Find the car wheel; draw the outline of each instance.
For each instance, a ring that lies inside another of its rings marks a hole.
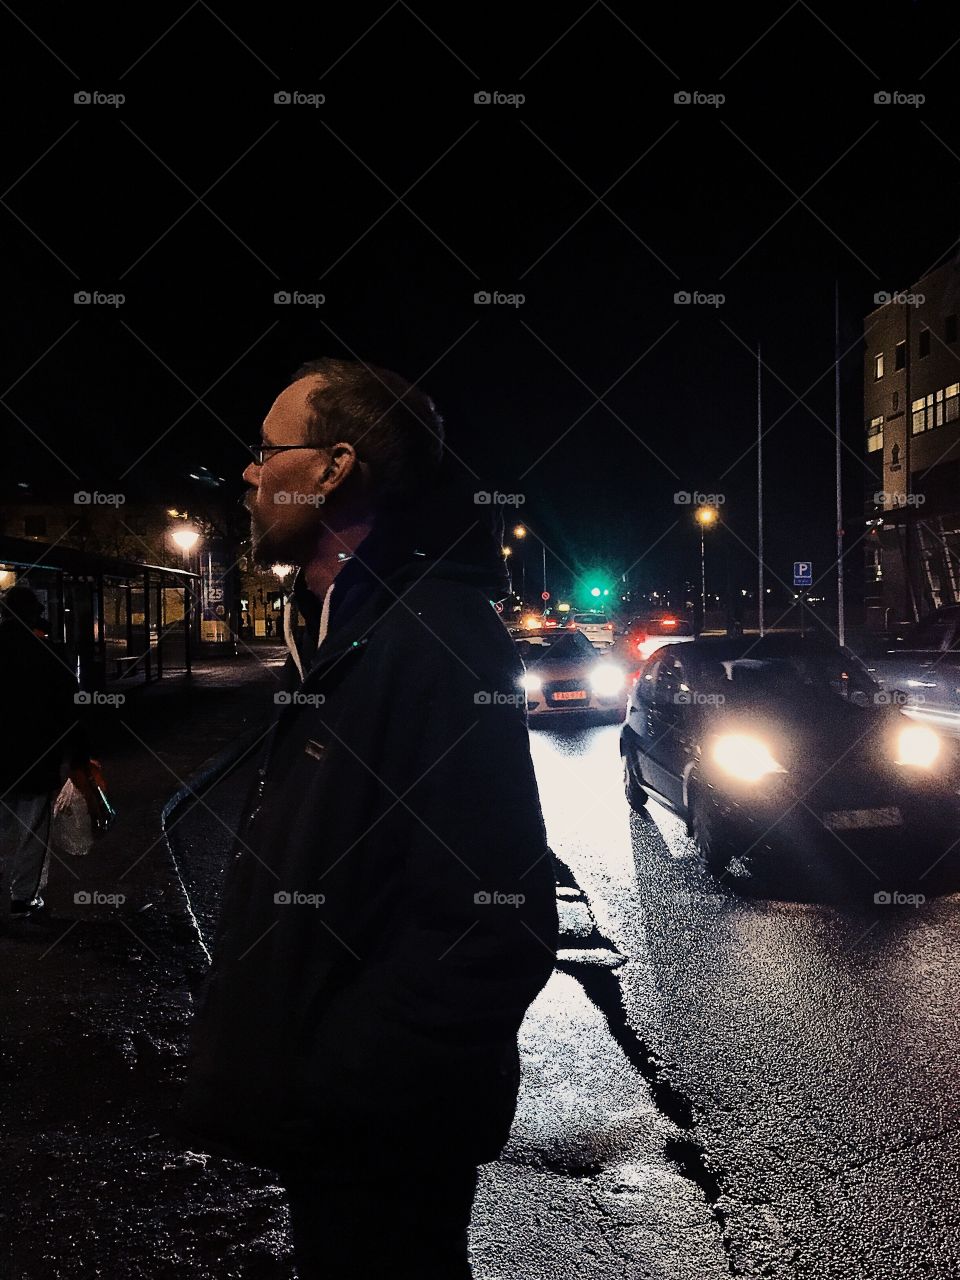
[[[708,869],[716,876],[723,875],[737,851],[724,831],[724,825],[704,786],[694,785],[690,801],[690,823],[693,837],[698,851]]]
[[[624,789],[627,802],[633,810],[638,811],[646,807],[647,803],[647,794],[636,778],[634,769],[631,765],[629,751],[624,751],[622,755]]]

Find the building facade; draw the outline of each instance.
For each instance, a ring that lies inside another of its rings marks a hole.
[[[883,631],[901,622],[915,620],[942,604],[960,602],[960,342],[957,337],[960,308],[960,259],[954,259],[927,274],[908,290],[891,296],[866,316],[864,332],[864,459],[866,467],[865,604],[867,626]]]

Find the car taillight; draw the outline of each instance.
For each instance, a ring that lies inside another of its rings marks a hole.
[[[667,627],[676,626],[676,620],[671,618],[662,618],[661,621],[661,625]]]
[[[614,630],[614,628],[613,624],[604,624],[604,629],[612,631]]]

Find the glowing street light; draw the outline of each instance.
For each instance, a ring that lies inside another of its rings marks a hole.
[[[525,537],[527,532],[523,525],[518,525],[513,529],[513,534],[516,538],[521,539]]]
[[[171,539],[178,548],[185,554],[189,553],[195,546],[199,539],[200,535],[198,531],[189,527],[177,527],[171,533]]]
[[[718,519],[718,511],[712,506],[700,506],[695,509],[694,516],[700,527],[701,583],[701,607],[702,611],[701,628],[705,627],[706,613],[705,564],[704,534],[705,529],[714,525]]]
[[[295,567],[289,564],[277,563],[271,566],[271,571],[278,579],[283,580],[294,572]]]
[[[504,557],[509,557],[512,553],[512,547],[508,546],[503,546],[502,551]]]

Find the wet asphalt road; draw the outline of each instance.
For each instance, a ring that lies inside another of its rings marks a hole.
[[[960,895],[944,892],[919,906],[875,906],[872,889],[902,887],[872,880],[818,903],[815,884],[797,895],[788,876],[770,897],[731,878],[720,886],[701,865],[678,819],[653,801],[644,815],[631,814],[622,795],[617,724],[575,728],[568,723],[561,729],[534,729],[531,742],[551,844],[586,895],[601,933],[629,961],[616,971],[630,1028],[644,1052],[662,1062],[658,1100],[667,1112],[687,1111],[688,1132],[701,1156],[689,1169],[704,1191],[723,1234],[729,1269],[735,1274],[816,1277],[820,1280],[903,1280],[960,1276],[960,1106],[956,1035],[960,1019],[957,954],[960,949]]]

